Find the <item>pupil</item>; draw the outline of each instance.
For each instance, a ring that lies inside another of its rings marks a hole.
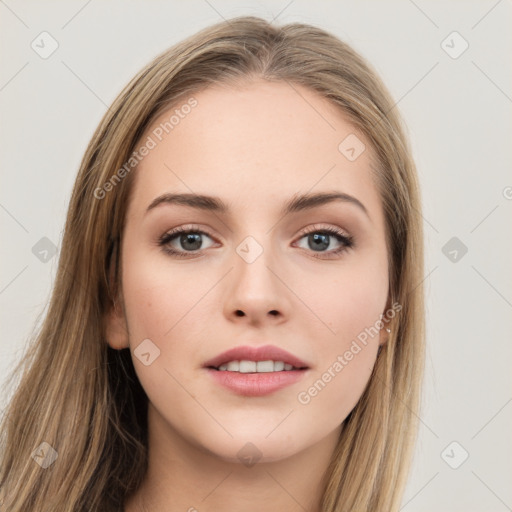
[[[314,244],[309,244],[310,248],[314,249],[315,248],[319,248],[319,247],[323,249],[327,248],[329,245],[329,235],[323,234],[312,234],[310,239],[311,241],[311,238],[314,240]]]
[[[196,250],[200,248],[201,244],[200,235],[198,234],[184,234],[186,235],[182,235],[180,241],[183,247],[192,250]],[[195,242],[195,246],[191,247],[187,247],[187,245],[190,241],[191,242],[193,246]]]

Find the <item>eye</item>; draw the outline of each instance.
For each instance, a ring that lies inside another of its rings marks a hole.
[[[352,236],[345,233],[339,229],[331,227],[318,229],[314,226],[313,228],[303,232],[299,240],[306,239],[307,247],[301,247],[307,249],[314,253],[322,254],[322,256],[312,255],[315,257],[323,259],[334,257],[339,254],[354,246],[354,240]],[[211,246],[212,244],[205,247],[203,243],[203,237],[211,238],[207,233],[200,229],[193,227],[187,228],[179,227],[161,236],[158,241],[158,245],[161,246],[164,252],[173,256],[182,257],[188,257],[197,256],[197,253]],[[331,246],[337,244],[338,247]]]
[[[194,253],[210,246],[204,247],[202,237],[212,238],[207,233],[199,229],[191,228],[188,229],[180,227],[175,229],[170,232],[166,233],[159,239],[158,244],[166,253],[180,257],[185,257],[196,254]]]
[[[298,240],[306,239],[307,247],[303,247],[317,253],[325,253],[327,258],[338,255],[339,254],[354,246],[354,240],[352,236],[345,233],[339,229],[331,227],[318,229],[314,228],[302,233],[302,237]],[[332,247],[332,245],[336,245],[338,243],[338,247]],[[324,256],[313,256],[324,258]]]

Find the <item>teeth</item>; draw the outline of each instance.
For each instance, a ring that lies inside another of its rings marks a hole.
[[[228,371],[239,371],[239,362],[237,361],[231,361],[226,365],[224,365]]]
[[[257,370],[257,363],[253,361],[243,360],[241,360],[239,366],[239,372],[242,373],[247,373],[256,372]]]
[[[270,360],[268,361],[258,361],[256,364],[256,371],[259,372],[273,372],[274,370],[274,362]]]
[[[274,364],[274,371],[280,371],[284,370],[285,366],[284,362],[280,361],[275,361]]]
[[[300,369],[282,361],[274,361],[270,360],[264,361],[258,361],[242,360],[240,361],[233,361],[223,364],[218,367],[218,370],[223,371],[229,371],[243,373],[265,373],[283,371],[289,371],[293,369]]]

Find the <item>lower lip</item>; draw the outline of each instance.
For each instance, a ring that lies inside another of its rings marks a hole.
[[[303,377],[307,370],[293,370],[276,372],[246,373],[223,371],[207,368],[209,373],[216,382],[240,395],[247,396],[263,396],[277,391],[298,381]]]

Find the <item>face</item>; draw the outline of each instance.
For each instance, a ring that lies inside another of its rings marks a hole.
[[[302,86],[258,81],[241,88],[211,87],[193,96],[198,103],[192,108],[175,107],[158,118],[141,139],[152,147],[137,168],[122,241],[122,298],[124,311],[109,319],[107,338],[112,348],[130,347],[136,373],[149,398],[150,418],[161,426],[162,437],[177,439],[227,461],[240,461],[240,449],[250,442],[263,462],[283,459],[339,434],[342,423],[361,397],[375,362],[379,344],[384,343],[386,332],[379,320],[388,306],[388,263],[385,239],[385,226],[380,197],[371,176],[369,143],[329,101]],[[238,372],[208,368],[204,365],[224,352],[237,347],[258,349],[272,345],[301,361],[301,370],[282,370],[279,362],[271,366],[277,371],[253,373],[270,367],[256,364],[257,359],[287,362],[288,355],[272,352],[249,352],[224,358],[243,361]],[[177,201],[155,200],[166,193],[208,196],[215,200]],[[341,194],[340,198],[295,201],[300,195]],[[162,128],[177,108],[179,113],[168,133]]]

